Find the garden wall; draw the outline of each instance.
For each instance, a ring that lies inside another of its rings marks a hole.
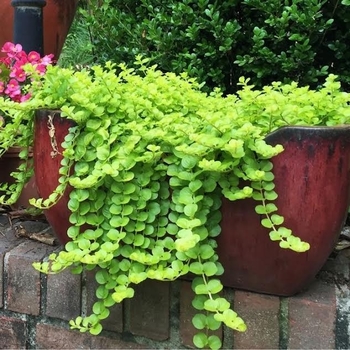
[[[44,276],[32,268],[31,263],[42,259],[58,248],[24,238],[14,237],[14,229],[6,228],[6,221],[3,217],[0,239],[0,348],[33,349],[128,349],[151,348],[174,349],[190,347],[194,329],[190,323],[193,312],[191,305],[192,293],[189,281],[176,281],[172,283],[152,281],[145,282],[137,286],[134,298],[112,308],[112,315],[104,323],[104,330],[100,336],[94,336],[69,330],[68,321],[81,313],[86,315],[94,302],[93,287],[95,282],[92,273],[82,276],[72,275],[68,271],[58,275]],[[223,292],[234,303],[234,308],[247,322],[248,330],[244,335],[225,328],[218,331],[223,340],[224,349],[263,349],[294,348],[333,349],[337,346],[335,334],[336,329],[347,326],[336,321],[337,317],[335,285],[318,280],[308,291],[292,298],[283,298],[227,289]]]

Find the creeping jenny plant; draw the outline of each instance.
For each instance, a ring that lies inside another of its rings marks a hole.
[[[237,96],[222,97],[219,90],[207,95],[201,92],[199,83],[185,75],[164,74],[155,68],[143,68],[143,61],[138,59],[143,76],[138,75],[124,65],[120,65],[121,72],[117,74],[113,64],[92,67],[90,71],[76,72],[58,67],[49,67],[43,81],[31,100],[21,105],[8,107],[6,112],[16,114],[25,123],[32,120],[35,108],[61,109],[62,115],[75,121],[77,126],[71,128],[62,145],[64,149],[60,172],[61,176],[57,189],[46,199],[40,199],[31,203],[43,209],[55,204],[69,184],[71,188],[69,204],[71,226],[67,233],[71,240],[59,254],[51,254],[48,261],[33,264],[35,268],[45,273],[57,273],[68,267],[75,273],[81,273],[85,270],[95,270],[98,287],[95,292],[98,300],[93,307],[92,314],[70,321],[71,328],[98,334],[102,331],[101,321],[109,316],[109,307],[135,295],[133,285],[148,279],[171,281],[190,272],[195,275],[192,284],[195,295],[192,306],[199,311],[192,320],[198,331],[193,340],[196,347],[221,348],[221,340],[211,332],[223,325],[239,331],[247,329],[245,323],[233,310],[221,293],[223,286],[219,279],[224,270],[216,251],[217,244],[215,239],[220,233],[220,208],[222,195],[231,200],[236,200],[251,197],[257,201],[256,212],[263,215],[262,225],[270,229],[270,238],[282,247],[301,253],[309,249],[308,243],[302,241],[283,225],[283,217],[274,203],[277,194],[274,190],[274,179],[271,158],[284,150],[281,145],[271,146],[263,141],[267,133],[284,124],[329,125],[346,123],[349,118],[349,94],[340,92],[340,85],[330,76],[319,92],[291,85],[275,84],[257,92],[242,78],[242,87]]]

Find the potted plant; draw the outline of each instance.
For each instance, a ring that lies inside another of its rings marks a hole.
[[[98,299],[90,316],[79,316],[70,322],[72,328],[98,335],[102,331],[101,320],[109,316],[109,307],[135,295],[132,286],[148,278],[169,281],[190,273],[194,276],[192,284],[195,295],[193,305],[198,311],[192,322],[200,331],[193,337],[196,347],[221,348],[220,339],[209,332],[223,324],[242,332],[246,327],[243,321],[232,309],[229,302],[219,293],[224,289],[220,277],[224,271],[221,261],[223,249],[217,244],[228,207],[222,198],[243,203],[248,198],[256,200],[253,207],[262,225],[268,228],[267,234],[281,250],[281,262],[285,252],[297,255],[309,254],[313,247],[295,235],[283,222],[287,214],[278,212],[275,187],[274,171],[275,159],[284,153],[278,138],[269,142],[269,134],[286,125],[344,125],[349,119],[349,94],[340,92],[340,85],[332,75],[319,91],[276,83],[258,91],[241,78],[242,89],[237,94],[225,97],[217,90],[208,95],[200,91],[200,85],[193,79],[145,67],[146,60],[137,57],[142,77],[122,63],[118,68],[112,63],[80,71],[49,66],[37,85],[34,81],[33,98],[21,104],[11,105],[12,113],[25,123],[35,118],[35,133],[27,136],[28,144],[34,144],[34,159],[40,195],[44,197],[32,202],[53,218],[59,214],[49,214],[57,208],[66,215],[65,250],[50,256],[48,261],[34,264],[35,268],[45,273],[57,273],[68,267],[75,273],[93,269],[99,286],[96,291]],[[349,197],[349,127],[338,127],[340,137],[325,137],[332,141],[327,147],[328,153],[338,159],[338,171],[342,180],[338,182],[346,196],[338,217],[340,226],[346,214]],[[62,218],[58,225],[52,224],[57,233],[65,225]],[[332,243],[339,232],[332,232]],[[298,133],[297,142],[305,143]],[[315,148],[306,148],[311,155]],[[339,148],[347,153],[340,155]],[[341,138],[341,146],[335,140]],[[222,228],[230,236],[229,229]]]
[[[30,119],[23,120],[19,120],[17,115],[12,113],[12,105],[22,103],[31,98],[31,92],[27,85],[32,77],[32,72],[26,72],[24,67],[30,65],[40,77],[45,73],[47,65],[52,63],[53,55],[47,55],[42,57],[36,52],[25,53],[20,44],[16,45],[10,42],[6,42],[0,51],[5,55],[0,58],[0,95],[4,102],[0,109],[1,113],[0,122],[0,140],[1,144],[0,151],[0,160],[1,168],[0,181],[2,184],[0,201],[4,202],[6,197],[6,203],[11,205],[20,206],[28,206],[28,200],[37,196],[36,188],[33,174],[31,145],[28,142],[28,138],[33,132],[32,128],[33,124]]]

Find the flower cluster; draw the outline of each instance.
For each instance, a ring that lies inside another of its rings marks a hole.
[[[5,96],[16,102],[23,102],[29,99],[31,95],[26,85],[30,82],[31,71],[25,69],[25,66],[30,65],[34,68],[33,71],[40,75],[45,75],[47,65],[52,64],[53,62],[53,55],[48,55],[41,57],[39,53],[32,51],[28,53],[24,52],[20,44],[15,44],[7,41],[0,50],[7,55],[0,58],[0,96]]]

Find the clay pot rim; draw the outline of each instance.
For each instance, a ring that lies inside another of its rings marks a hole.
[[[319,137],[323,139],[333,139],[343,135],[349,134],[350,130],[350,124],[340,124],[342,125],[326,126],[321,126],[299,125],[292,125],[282,126],[272,131],[266,135],[266,139],[269,143],[271,142],[275,142],[275,139],[279,137],[278,135],[285,135],[285,139],[295,139],[293,138],[301,139],[307,134]]]

